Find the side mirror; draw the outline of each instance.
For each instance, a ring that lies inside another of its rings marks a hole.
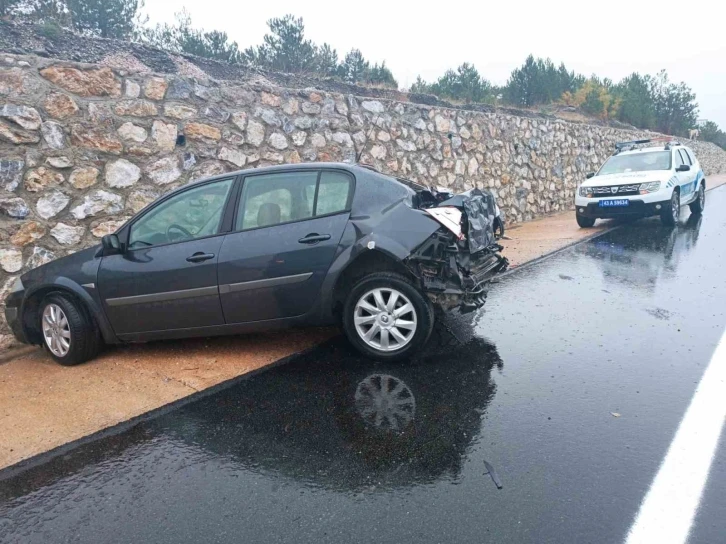
[[[690,165],[682,164],[675,170],[678,172],[683,172],[690,171]]]
[[[591,172],[586,174],[586,179],[589,179],[595,176],[595,173],[593,172]]]
[[[114,234],[103,235],[101,242],[104,249],[114,252],[120,252],[121,245],[118,236]]]

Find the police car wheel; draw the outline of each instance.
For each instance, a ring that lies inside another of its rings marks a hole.
[[[674,191],[670,201],[670,205],[664,207],[661,212],[661,222],[667,226],[674,226],[678,220],[680,215],[680,196],[678,191]]]
[[[702,183],[699,187],[697,199],[689,205],[690,209],[693,214],[698,214],[702,213],[705,207],[705,188]]]
[[[577,224],[582,228],[589,228],[593,227],[597,219],[593,218],[587,217],[576,214],[576,216]]]

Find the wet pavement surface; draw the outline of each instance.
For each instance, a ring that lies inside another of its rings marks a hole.
[[[726,187],[709,192],[706,214],[700,219],[683,210],[683,223],[669,230],[653,219],[631,223],[511,274],[492,287],[485,311],[471,316],[451,316],[438,327],[421,357],[405,363],[383,364],[357,357],[339,337],[302,356],[125,431],[79,447],[29,468],[11,468],[0,473],[0,541],[5,542],[537,542],[623,542],[726,325]],[[689,543],[723,542],[726,531],[726,455],[723,433]]]

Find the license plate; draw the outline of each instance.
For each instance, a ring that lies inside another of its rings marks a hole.
[[[629,206],[629,199],[611,199],[609,200],[600,200],[598,204],[600,208],[601,207],[625,207]]]

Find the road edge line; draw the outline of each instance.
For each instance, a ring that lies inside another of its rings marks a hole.
[[[626,537],[626,544],[686,544],[694,523],[709,476],[726,420],[726,397],[723,393],[723,388],[726,383],[726,329],[722,335],[707,367],[702,376],[665,456],[651,485],[642,502]]]

